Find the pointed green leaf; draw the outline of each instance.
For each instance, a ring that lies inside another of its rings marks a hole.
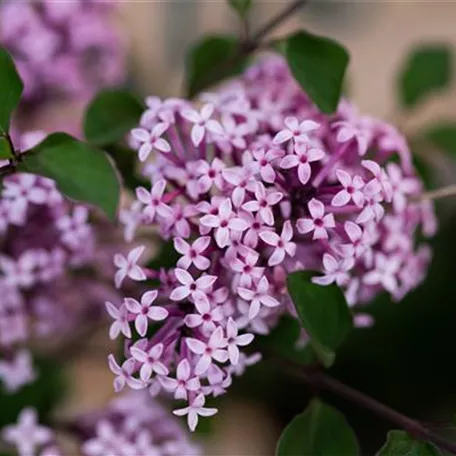
[[[286,57],[293,76],[320,110],[326,113],[331,113],[336,110],[341,96],[345,74],[349,61],[349,55],[346,49],[335,41],[325,37],[321,37],[301,30],[287,39],[286,50]]]
[[[216,36],[207,36],[197,43],[189,50],[186,60],[186,67],[187,71],[186,78],[187,88],[189,97],[193,97],[199,92],[206,88],[219,82],[225,78],[241,72],[245,63],[245,59],[235,60],[239,47],[239,40],[233,36],[228,36],[218,35]]]
[[[4,137],[0,137],[0,158],[1,160],[10,159],[14,157],[13,151],[11,150],[11,146],[8,140]]]
[[[241,18],[245,18],[249,11],[252,5],[252,0],[227,0],[230,5],[237,13]]]
[[[9,128],[11,114],[15,109],[19,103],[23,89],[23,83],[19,76],[14,63],[9,54],[2,48],[0,48],[0,132],[6,133]]]
[[[287,279],[287,287],[295,306],[302,324],[310,337],[310,342],[325,366],[330,366],[335,358],[335,351],[352,328],[352,316],[342,292],[337,285],[321,286],[311,282],[312,273],[305,271],[298,271],[289,275]]]
[[[399,97],[402,105],[407,108],[411,108],[432,94],[447,88],[450,84],[452,76],[452,58],[450,46],[434,44],[417,48],[409,55],[402,70],[399,75],[398,86]]]
[[[54,179],[59,189],[68,197],[77,201],[88,203],[98,207],[104,211],[111,219],[115,219],[120,195],[120,185],[116,170],[112,162],[104,152],[100,150],[63,133],[57,133],[47,137],[43,142],[24,154],[24,158],[17,169],[21,171],[28,172]]]
[[[313,399],[303,413],[295,417],[284,430],[279,440],[276,451],[276,456],[336,456],[355,456],[359,454],[359,448],[356,436],[344,417],[339,411],[317,399]]]
[[[101,146],[113,144],[123,139],[128,132],[139,124],[140,118],[144,110],[143,105],[131,94],[128,91],[108,89],[99,93],[93,100],[89,106],[84,119],[84,131],[86,139],[93,144]]]
[[[379,451],[376,456],[441,456],[442,454],[439,449],[429,442],[414,440],[407,432],[399,430],[390,430],[387,435],[387,440],[383,447]]]

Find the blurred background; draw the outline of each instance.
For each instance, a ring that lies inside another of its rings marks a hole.
[[[451,200],[442,202],[438,208],[442,220],[440,233],[434,241],[434,261],[425,284],[400,303],[392,303],[383,297],[370,308],[377,319],[373,328],[354,331],[344,345],[332,370],[335,376],[406,414],[439,424],[441,420],[450,420],[456,411],[456,330],[456,214]],[[427,42],[456,44],[456,2],[431,0],[361,1],[313,1],[278,31],[278,36],[303,25],[312,32],[338,39],[350,50],[349,93],[361,111],[396,122],[410,135],[426,123],[456,116],[456,92],[452,90],[426,103],[415,112],[406,116],[399,111],[396,94],[396,75],[408,52],[417,45]],[[181,95],[185,54],[190,43],[207,33],[236,32],[238,21],[223,0],[143,0],[119,1],[119,17],[130,42],[131,86],[139,95]],[[266,365],[261,365],[250,370],[219,403],[220,413],[201,432],[209,455],[273,455],[276,440],[283,426],[297,413],[303,410],[308,399],[305,385],[290,380],[285,373]],[[103,352],[107,352],[105,331],[93,341],[93,356],[78,358],[68,369],[67,374],[73,379],[71,388],[77,393],[65,402],[62,413],[86,410],[104,402],[111,394],[112,375],[108,369]],[[373,454],[382,444],[390,424],[329,395],[327,399],[343,411],[359,436],[363,454]],[[251,24],[253,30],[284,7],[286,1],[255,0]]]

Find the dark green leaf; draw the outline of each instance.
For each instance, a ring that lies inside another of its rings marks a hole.
[[[429,141],[436,147],[442,151],[452,155],[456,157],[456,123],[446,122],[434,126],[430,128],[426,131],[424,135],[425,139]]]
[[[276,456],[355,456],[359,454],[359,448],[356,436],[344,417],[339,411],[315,398],[310,403],[304,412],[294,418],[284,430],[279,440],[276,451]]]
[[[120,185],[116,170],[111,161],[104,152],[85,143],[79,141],[64,133],[54,133],[34,148],[24,154],[24,158],[18,169],[22,171],[44,176],[55,180],[58,187],[67,197],[79,201],[92,204],[103,210],[111,219],[115,219],[120,195]]]
[[[290,316],[286,315],[281,318],[278,324],[267,336],[257,336],[255,341],[265,350],[302,364],[309,364],[317,361],[316,355],[312,347],[308,344],[304,347],[299,347],[298,340],[302,329],[298,320]]]
[[[4,49],[0,48],[0,131],[4,133],[8,131],[11,115],[19,103],[23,89],[23,84],[18,74],[14,63],[11,57]]]
[[[141,115],[144,110],[143,105],[132,95],[128,91],[108,89],[98,94],[91,103],[86,113],[84,121],[84,130],[86,139],[93,144],[101,146],[106,145],[113,144],[123,139],[126,134],[133,128],[138,125]]]
[[[14,157],[9,141],[4,137],[0,137],[0,159],[4,160],[5,159],[10,159]]]
[[[335,111],[338,105],[342,90],[344,78],[349,59],[349,55],[346,49],[337,42],[325,37],[321,37],[301,30],[287,39],[286,50],[286,57],[293,76],[320,110],[326,113],[331,113]]]
[[[341,290],[335,285],[321,286],[311,282],[312,273],[305,271],[299,271],[289,275],[287,279],[287,286],[303,326],[311,338],[310,342],[320,358],[327,367],[333,363],[335,356],[335,350],[341,343],[352,327],[352,316]]]
[[[408,108],[412,107],[433,93],[439,91],[448,87],[452,77],[452,59],[450,47],[445,45],[427,45],[416,49],[409,55],[402,70],[399,75],[398,88],[400,101],[403,106]]]
[[[19,412],[26,407],[31,407],[35,408],[43,421],[47,420],[54,409],[63,399],[65,392],[65,380],[60,366],[53,361],[45,359],[39,359],[35,361],[35,365],[38,376],[35,382],[22,388],[17,392],[13,394],[8,393],[0,388],[0,428],[8,424],[16,422]]]
[[[252,5],[252,0],[227,0],[230,5],[237,13],[241,18],[244,18],[248,13]]]
[[[399,430],[390,430],[387,435],[387,441],[377,454],[377,456],[437,456],[442,455],[438,448],[429,442],[414,440],[407,432]]]
[[[186,60],[186,67],[187,71],[186,78],[187,88],[189,97],[192,97],[202,90],[210,86],[219,82],[225,78],[241,72],[245,63],[245,59],[237,59],[239,44],[238,38],[231,36],[221,36],[207,36],[197,43],[189,50]]]

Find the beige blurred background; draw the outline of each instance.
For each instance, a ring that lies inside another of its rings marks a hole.
[[[344,43],[351,53],[349,76],[350,95],[363,111],[380,117],[398,120],[410,131],[428,120],[456,115],[456,94],[453,89],[443,97],[432,100],[411,116],[405,117],[398,112],[395,100],[395,76],[409,50],[423,42],[445,42],[456,44],[456,1],[406,1],[329,1],[312,1],[293,19],[289,21],[277,31],[277,36],[302,26],[313,32],[330,36]],[[119,1],[121,20],[126,28],[131,44],[131,62],[133,70],[133,81],[141,95],[152,94],[173,96],[181,94],[185,53],[190,43],[207,33],[236,32],[237,19],[226,5],[225,0],[141,0]],[[280,429],[263,410],[244,403],[227,402],[216,420],[216,435],[208,445],[207,455],[239,455],[248,456],[273,454],[274,445]],[[105,402],[112,394],[112,376],[109,372],[102,351],[106,351],[106,331],[94,343],[93,358],[79,358],[70,369],[77,393],[68,406],[70,410],[79,411],[90,409]],[[254,0],[251,24],[252,30],[283,8],[288,1]]]

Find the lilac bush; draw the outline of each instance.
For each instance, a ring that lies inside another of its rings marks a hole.
[[[55,344],[65,335],[90,321],[96,321],[103,317],[99,301],[116,295],[112,287],[103,284],[103,276],[107,277],[111,268],[109,262],[110,253],[109,247],[100,243],[95,249],[97,236],[95,225],[89,223],[89,209],[84,205],[69,203],[58,190],[54,181],[46,178],[25,173],[17,173],[4,178],[0,198],[0,291],[2,298],[0,302],[0,379],[7,391],[14,392],[35,379],[36,375],[28,348],[29,343],[37,338],[48,339]],[[19,136],[15,146],[18,150],[27,150],[43,139],[44,133],[33,132]],[[78,288],[86,290],[83,298],[79,295]],[[91,274],[82,271],[92,268]]]
[[[44,101],[58,97],[74,99],[88,99],[98,90],[106,86],[114,86],[124,82],[125,74],[125,48],[121,32],[114,26],[112,14],[114,3],[109,1],[87,0],[60,1],[48,0],[31,0],[25,1],[7,0],[0,5],[0,43],[10,51],[25,86],[22,103],[35,105]]]
[[[155,271],[143,266],[145,245],[137,245],[126,257],[120,254],[115,257],[117,288],[126,280],[138,281],[142,294],[126,297],[119,307],[107,301],[107,309],[113,320],[110,338],[122,336],[126,339],[124,364],[109,356],[117,390],[150,388],[154,395],[161,390],[188,404],[173,413],[187,416],[191,431],[196,429],[199,416],[211,416],[217,411],[205,405],[207,397],[223,395],[233,378],[262,356],[250,348],[255,335],[267,335],[283,315],[297,315],[286,289],[286,274],[299,270],[318,271],[312,281],[323,286],[335,283],[342,289],[360,327],[373,323],[362,307],[385,290],[397,301],[422,281],[431,257],[430,248],[414,240],[435,234],[436,224],[432,204],[418,201],[424,186],[416,174],[406,140],[391,124],[363,115],[345,98],[332,116],[320,112],[292,77],[282,57],[268,57],[247,69],[243,75],[204,95],[195,103],[182,99],[149,98],[139,126],[131,131],[130,143],[138,152],[144,175],[150,178],[150,188],[138,187],[132,209],[121,213],[127,240],[133,240],[136,228],[155,227],[163,239],[172,242],[179,258],[174,269]],[[146,280],[159,279],[158,289]]]

